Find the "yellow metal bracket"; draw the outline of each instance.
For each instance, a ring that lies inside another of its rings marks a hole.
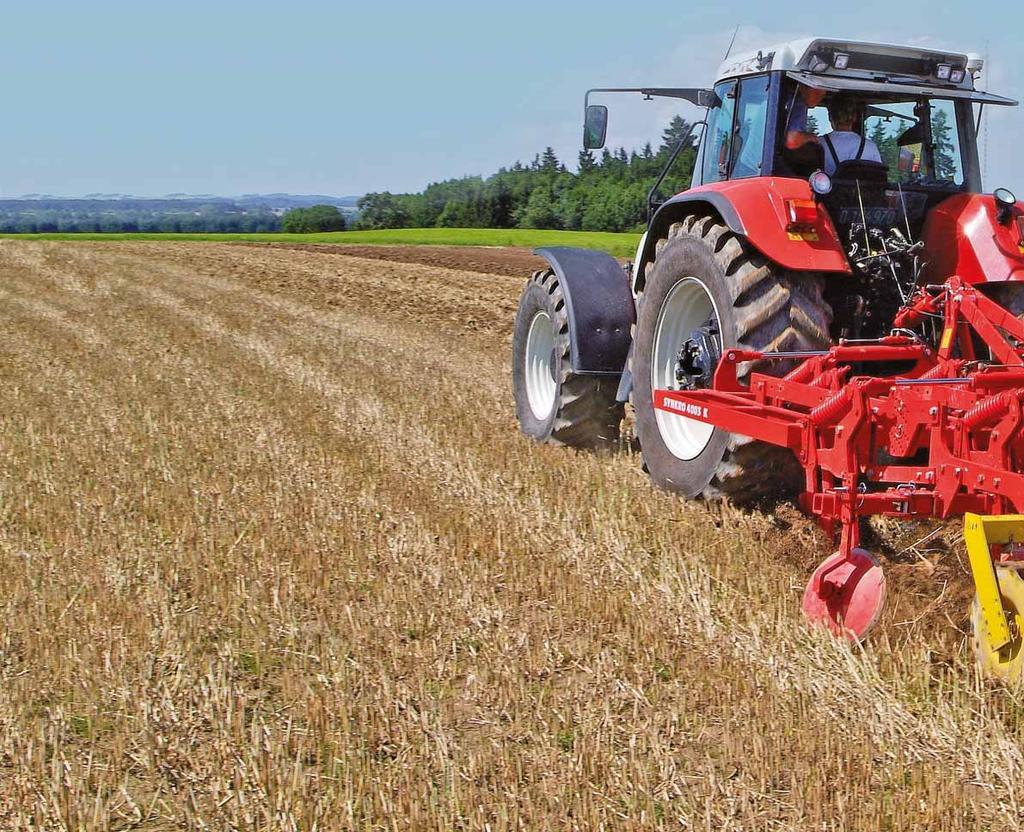
[[[966,512],[964,522],[964,537],[982,617],[993,650],[1000,650],[1011,642],[1013,638],[1002,602],[998,581],[991,553],[991,546],[1015,543],[1024,543],[1024,515],[983,516]]]

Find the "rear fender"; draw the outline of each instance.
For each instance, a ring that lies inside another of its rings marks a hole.
[[[811,200],[813,195],[806,180],[776,177],[758,177],[722,182],[693,188],[674,197],[662,205],[652,219],[646,238],[643,254],[636,267],[635,291],[642,290],[645,267],[653,261],[657,240],[666,236],[671,225],[688,214],[715,215],[732,231],[770,260],[787,270],[850,274],[851,270],[835,229],[823,205],[818,204],[818,218],[814,227],[798,234],[788,230],[788,211],[786,199]]]
[[[574,373],[584,375],[622,375],[631,342],[631,328],[635,320],[635,308],[626,273],[615,258],[601,252],[569,247],[538,248],[535,253],[545,258],[558,278],[565,300],[569,329],[571,367]]]
[[[922,276],[927,282],[940,283],[955,274],[970,284],[1018,282],[1024,281],[1024,245],[1021,240],[1024,223],[1024,203],[1018,203],[1012,210],[1009,221],[1000,223],[996,204],[993,195],[959,194],[950,197],[931,210],[926,220],[922,235],[928,257]]]

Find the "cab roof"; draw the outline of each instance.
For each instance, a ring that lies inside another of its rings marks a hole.
[[[963,53],[831,38],[805,38],[729,57],[720,65],[715,81],[769,71],[785,71],[878,83],[915,83],[922,86],[953,90],[974,91],[975,72],[980,72],[982,61],[978,56]]]

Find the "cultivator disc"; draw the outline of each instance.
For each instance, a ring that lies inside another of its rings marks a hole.
[[[885,602],[886,579],[881,565],[865,550],[855,547],[847,558],[838,551],[824,561],[811,576],[803,597],[803,611],[810,622],[826,626],[833,634],[857,641],[863,640],[878,621]]]

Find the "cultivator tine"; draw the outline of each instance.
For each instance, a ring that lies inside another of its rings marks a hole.
[[[992,548],[1024,541],[1024,515],[1008,515],[993,517],[986,517],[967,512],[964,521],[964,537],[976,591],[988,640],[994,650],[1001,651],[1011,642],[1014,636],[1010,629],[1001,597],[998,579],[992,556]]]

